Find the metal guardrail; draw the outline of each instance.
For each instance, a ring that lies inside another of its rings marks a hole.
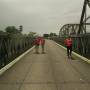
[[[71,36],[73,41],[73,51],[74,51],[79,54],[83,56],[85,56],[85,57],[90,59],[90,34],[84,34],[86,35],[82,35],[74,36],[75,35]],[[52,39],[58,43],[64,46],[65,48],[64,40],[68,37],[52,37],[54,38],[50,38]]]
[[[21,34],[16,34],[12,35],[8,34],[2,34],[4,35],[0,35],[0,68],[1,68],[8,64],[9,63],[18,56],[24,52],[28,49],[33,46],[33,42],[32,44],[34,38],[28,37],[30,36],[25,36]]]

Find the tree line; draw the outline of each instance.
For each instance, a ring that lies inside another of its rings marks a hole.
[[[0,30],[0,35],[8,34],[13,35],[18,34],[26,36],[33,37],[35,36],[36,32],[34,32],[30,31],[28,34],[24,34],[22,33],[23,29],[23,26],[21,25],[20,24],[19,28],[17,28],[14,26],[7,26],[4,31]]]

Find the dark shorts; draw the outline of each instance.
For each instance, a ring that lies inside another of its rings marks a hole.
[[[67,46],[67,49],[72,50],[72,46]]]
[[[67,55],[69,56],[70,55],[71,57],[72,50],[72,46],[67,46]]]

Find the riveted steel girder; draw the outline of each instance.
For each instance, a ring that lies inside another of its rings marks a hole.
[[[79,34],[83,33],[82,32],[86,33],[86,27],[87,15],[86,16],[87,9],[87,5],[90,9],[90,0],[84,0],[84,3],[82,12],[80,21],[78,33]],[[82,27],[84,25],[85,27],[84,32],[82,28]]]

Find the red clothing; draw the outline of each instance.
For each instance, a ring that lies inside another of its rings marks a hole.
[[[40,42],[41,40],[41,45],[44,45],[45,43],[45,39],[41,38]]]
[[[65,42],[66,46],[72,46],[72,39],[70,38],[71,39],[66,39]]]
[[[36,38],[34,41],[35,46],[36,45],[39,45],[40,43],[40,38]]]

